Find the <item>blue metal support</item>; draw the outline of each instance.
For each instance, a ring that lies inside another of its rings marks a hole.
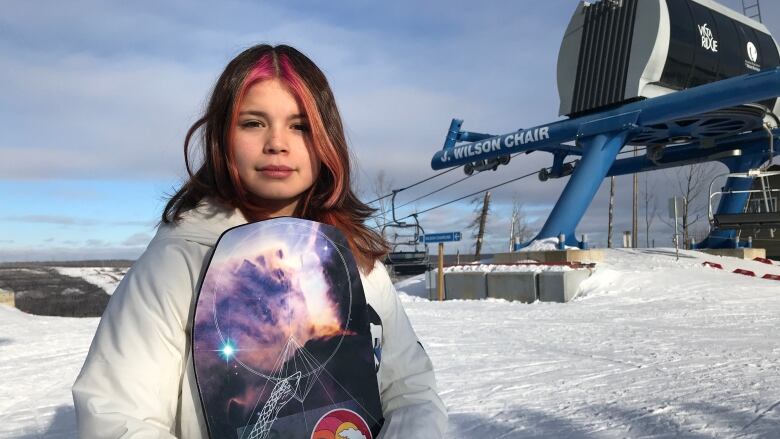
[[[542,239],[556,237],[561,234],[565,235],[566,246],[580,246],[575,234],[576,227],[584,214],[620,150],[625,144],[632,132],[630,128],[625,130],[608,133],[602,133],[582,138],[580,142],[583,148],[583,155],[579,164],[575,169],[563,192],[542,229],[535,239]]]
[[[652,154],[616,160],[618,153],[635,136],[645,130],[653,130],[655,126],[708,113],[774,98],[780,96],[780,67],[731,78],[657,97],[629,103],[605,111],[554,122],[498,136],[460,131],[462,120],[453,119],[442,150],[436,152],[431,160],[431,168],[436,170],[466,165],[523,152],[544,151],[554,155],[552,170],[540,172],[540,178],[572,175],[552,212],[535,240],[557,237],[564,233],[566,245],[578,246],[575,230],[605,177],[709,161],[721,161],[732,169],[744,170],[757,166],[769,155],[763,146],[767,141],[766,132],[758,131],[734,135],[728,138],[707,138],[707,143],[670,144]],[[745,196],[740,198],[724,197],[719,208],[723,213],[744,206]],[[564,164],[568,155],[582,156],[576,166]],[[704,242],[733,239],[733,235],[716,235]],[[748,178],[748,182],[729,181],[726,186],[740,187],[751,184]],[[780,130],[774,130],[773,136],[780,137]]]
[[[465,131],[461,131],[458,135],[458,140],[460,141],[475,142],[490,138],[495,136],[491,134],[478,133]]]
[[[568,154],[567,152],[561,152],[557,151],[552,155],[554,156],[553,165],[551,170],[551,174],[557,177],[563,175],[564,169],[564,161]]]
[[[494,135],[474,132],[461,131],[460,128],[462,126],[463,120],[459,119],[452,119],[450,127],[446,136],[443,149],[451,148],[455,146],[456,142],[477,142],[489,138],[494,137]]]
[[[741,155],[750,155],[755,152],[767,159],[769,154],[768,145],[769,140],[765,131],[761,130],[742,134],[725,139],[715,141],[714,145],[705,148],[698,142],[670,148],[661,159],[654,161],[644,155],[616,160],[606,176],[617,176],[669,168],[711,161],[722,161],[730,156],[732,152],[737,152]],[[780,140],[780,129],[774,129],[773,133],[776,145]],[[780,156],[780,150],[773,151],[775,156]],[[749,151],[745,154],[740,153],[744,151]]]
[[[773,98],[780,95],[780,67],[749,74],[711,83],[642,101],[629,103],[608,111],[555,122],[498,136],[488,137],[475,142],[457,145],[459,129],[462,121],[455,119],[451,125],[443,149],[435,153],[431,161],[432,169],[437,170],[458,166],[477,161],[514,153],[559,148],[569,148],[565,143],[575,139],[582,125],[610,120],[616,121],[615,116],[628,113],[638,112],[637,126],[643,127],[697,115],[720,109]],[[621,130],[620,126],[607,126],[602,122],[603,132]]]
[[[638,128],[636,124],[640,113],[636,111],[594,120],[580,126],[576,138],[582,150],[582,156],[564,190],[542,229],[534,240],[557,237],[563,233],[566,245],[579,247],[583,244],[577,241],[575,230],[619,152]],[[556,158],[562,162],[563,156],[556,154]],[[608,130],[618,126],[618,130]]]
[[[462,126],[463,120],[459,119],[452,119],[451,124],[448,130],[443,147],[443,149],[448,149],[453,148],[456,144],[460,131],[460,127]]]

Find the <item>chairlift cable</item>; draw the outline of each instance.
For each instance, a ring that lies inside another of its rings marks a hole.
[[[467,195],[461,197],[418,212],[409,215],[398,220],[399,221],[409,218],[415,215],[419,215],[462,200],[476,195],[502,186],[537,174],[541,171],[535,171],[530,173],[517,177],[487,188],[485,188]],[[567,162],[563,164],[568,164],[573,162]]]
[[[445,186],[439,188],[426,194],[409,201],[399,206],[394,207],[397,209],[401,208],[420,200],[443,190],[453,186],[478,174],[471,174]],[[378,214],[368,218],[377,218],[387,214],[391,212],[391,209]]]
[[[366,205],[371,204],[381,200],[392,196],[392,193],[385,195],[380,197],[376,199],[365,203]]]
[[[456,181],[439,188],[424,195],[420,196],[401,205],[394,208],[397,209],[403,207],[446,189],[455,185],[469,178],[476,176],[476,172],[475,174],[471,174]],[[367,219],[370,219],[382,217],[388,213],[392,212],[392,208],[390,210],[382,211],[384,212],[372,216]],[[510,156],[513,158],[520,154],[524,154],[526,152],[519,152]],[[396,194],[401,191],[409,188],[413,186],[408,187],[403,189],[395,190]],[[460,168],[460,166],[449,169],[452,170]],[[387,195],[383,198],[394,195],[392,193]]]
[[[396,209],[406,206],[443,190],[474,176],[478,174],[473,174],[467,176],[447,185],[425,194],[396,207]],[[446,173],[461,168],[458,166],[439,173],[400,189],[394,191],[396,194],[431,180]],[[370,204],[392,196],[393,196],[393,192],[392,192],[381,197],[366,203],[366,204]],[[391,212],[391,209],[375,215],[370,216],[368,219],[378,218]],[[503,185],[531,175],[538,174],[539,170],[533,173],[516,179],[510,180],[495,187]],[[619,152],[618,155],[630,153],[634,153],[633,149]],[[643,147],[638,147],[637,150],[640,151],[647,148]],[[490,188],[474,193],[477,194],[493,188]],[[512,158],[524,152],[520,152],[512,155]],[[399,221],[410,217],[410,215],[398,220]],[[459,201],[463,198],[452,201],[453,202]],[[429,210],[418,212],[419,213],[423,213]],[[442,205],[436,207],[444,207]]]
[[[400,192],[411,188],[416,186],[452,171],[458,169],[458,167],[455,167],[438,173],[410,185],[397,190],[394,192]],[[376,199],[368,202],[365,204],[371,204],[386,198],[390,197],[394,194],[392,193],[387,194]]]

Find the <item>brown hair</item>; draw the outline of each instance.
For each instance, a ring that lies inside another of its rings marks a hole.
[[[280,80],[300,102],[309,120],[311,141],[314,152],[321,161],[319,176],[314,183],[303,195],[293,215],[338,227],[345,236],[359,266],[367,275],[372,269],[375,261],[386,254],[390,248],[381,236],[364,225],[364,221],[376,210],[361,202],[351,190],[350,157],[341,119],[333,94],[323,73],[309,58],[290,46],[257,45],[245,50],[229,63],[216,83],[204,115],[191,126],[186,135],[184,145],[185,162],[189,178],[167,203],[162,214],[162,223],[177,222],[185,211],[195,208],[204,197],[210,196],[227,205],[240,209],[249,220],[256,220],[264,218],[263,206],[252,205],[239,178],[230,143],[230,134],[240,103],[249,87],[256,82],[273,78]],[[194,173],[190,161],[190,146],[192,138],[200,129],[202,163]]]

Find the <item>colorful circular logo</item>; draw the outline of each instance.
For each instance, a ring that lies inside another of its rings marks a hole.
[[[367,423],[362,417],[353,411],[346,409],[335,409],[328,412],[321,417],[316,424],[312,434],[311,439],[373,439]]]

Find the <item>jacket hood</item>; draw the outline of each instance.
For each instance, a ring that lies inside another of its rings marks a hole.
[[[157,233],[157,238],[177,238],[213,247],[222,233],[231,228],[247,223],[247,220],[239,209],[219,203],[212,198],[204,198],[197,207],[183,213],[181,218],[178,222],[171,224],[161,224]]]

